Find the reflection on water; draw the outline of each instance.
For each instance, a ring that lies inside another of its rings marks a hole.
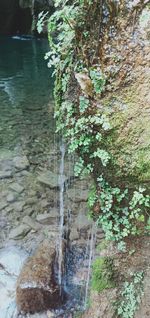
[[[52,115],[47,116],[48,112],[52,106],[52,102],[50,103],[52,96],[52,89],[50,86],[50,72],[47,67],[44,57],[45,52],[48,50],[48,44],[46,40],[37,40],[32,38],[27,41],[23,41],[18,39],[4,38],[0,38],[0,148],[14,149],[18,145],[22,147],[29,145],[30,141],[37,139],[40,143],[40,135],[46,134],[47,127],[50,132],[53,128]]]

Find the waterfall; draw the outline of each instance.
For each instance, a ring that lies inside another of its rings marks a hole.
[[[62,275],[63,257],[63,239],[64,233],[63,229],[64,223],[64,181],[65,183],[64,176],[64,166],[65,150],[65,146],[63,142],[62,143],[60,147],[61,157],[59,175],[59,181],[60,193],[59,197],[60,205],[60,211],[59,209],[60,214],[60,218],[59,233],[59,239],[58,258],[58,280],[60,288],[60,293],[63,291],[61,290],[62,284]]]
[[[91,268],[92,260],[94,252],[94,248],[96,236],[96,227],[94,222],[91,229],[91,236],[89,250],[89,256],[88,271],[86,284],[85,291],[84,307],[86,309],[87,302],[88,298],[89,285],[90,281]]]

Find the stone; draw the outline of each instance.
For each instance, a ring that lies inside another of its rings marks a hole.
[[[41,201],[41,207],[44,208],[48,207],[49,206],[49,202],[45,199]]]
[[[17,281],[16,294],[16,299],[18,310],[27,313],[33,313],[55,308],[59,307],[62,301],[62,297],[60,295],[60,290],[55,278],[54,266],[56,259],[56,245],[55,241],[49,240],[44,240],[37,249],[34,255],[30,257],[24,265],[20,274]]]
[[[48,310],[47,313],[47,317],[50,318],[54,318],[55,317],[54,313]]]
[[[16,201],[17,199],[17,195],[12,194],[14,193],[10,193],[6,196],[8,197],[6,198],[8,203],[12,203]]]
[[[13,175],[12,171],[0,171],[0,179],[4,179],[11,178]]]
[[[20,225],[14,229],[12,230],[11,231],[9,235],[9,239],[11,239],[18,240],[23,238],[30,232],[30,228],[29,226],[25,224],[22,224]]]
[[[88,198],[88,190],[84,189],[80,189],[80,187],[78,188],[68,189],[67,191],[67,195],[70,200],[74,202],[87,202]]]
[[[38,176],[37,180],[41,183],[53,189],[53,188],[56,189],[54,188],[58,189],[59,187],[59,178],[58,174],[56,174],[50,171],[47,171],[42,173]],[[63,176],[63,181],[66,182],[67,180],[66,176]]]
[[[18,276],[25,260],[28,256],[22,249],[13,246],[7,247],[9,246],[5,246],[5,248],[0,249],[0,293],[1,291],[0,300],[0,318],[11,317],[15,318],[19,316],[18,315],[15,309],[15,292],[17,276]]]
[[[21,170],[26,170],[29,166],[29,162],[26,156],[18,157],[20,156],[16,157],[15,157],[13,161],[14,163],[15,168],[20,171]]]
[[[5,201],[0,201],[0,211],[4,209],[8,206],[8,203]]]
[[[9,186],[9,190],[10,189],[20,194],[24,191],[24,187],[22,186],[18,183],[13,183]]]
[[[33,205],[37,203],[38,199],[35,197],[30,197],[32,198],[27,198],[26,201],[26,205]]]
[[[34,230],[37,231],[41,229],[41,225],[32,218],[31,217],[26,215],[23,219],[22,222],[27,225]]]
[[[78,240],[79,238],[79,234],[76,228],[72,228],[70,233],[69,238],[71,242],[75,240]]]
[[[13,209],[17,212],[22,212],[23,210],[23,206],[24,208],[25,202],[23,201],[18,201],[20,202],[15,202],[13,205]]]
[[[26,207],[23,211],[25,215],[31,216],[34,212],[33,208],[31,207]]]
[[[37,218],[37,221],[43,224],[47,224],[45,225],[52,224],[57,224],[57,222],[59,218],[58,210],[54,208],[52,209],[51,209],[49,213],[38,214],[36,220]]]

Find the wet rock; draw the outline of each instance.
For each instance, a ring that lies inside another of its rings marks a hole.
[[[78,240],[79,238],[79,234],[76,228],[72,228],[69,236],[70,241]]]
[[[41,207],[44,208],[48,207],[49,206],[49,202],[45,199],[41,201]]]
[[[28,259],[26,263],[23,267],[21,272],[18,278],[16,292],[16,298],[18,309],[24,312],[28,312],[33,313],[43,311],[47,309],[54,308],[58,307],[61,303],[59,287],[56,282],[55,277],[54,270],[54,266],[56,255],[56,247],[54,241],[45,240],[38,248],[34,255]]]
[[[22,201],[18,201],[20,202],[15,202],[13,205],[13,209],[17,212],[22,212],[23,211],[23,207],[24,207],[26,202]]]
[[[26,224],[22,224],[20,225],[14,229],[12,230],[11,231],[9,235],[9,239],[11,239],[18,240],[23,238],[29,233],[31,228],[27,225]]]
[[[47,311],[47,317],[50,318],[54,318],[55,316],[53,312],[49,311]]]
[[[58,210],[54,208],[52,209],[51,209],[49,213],[46,213],[37,215],[37,218],[36,218],[39,223],[40,221],[40,223],[48,225],[49,224],[57,224],[58,219],[59,217]]]
[[[26,205],[33,205],[37,203],[38,199],[35,197],[30,197],[32,198],[27,198],[26,201]]]
[[[20,274],[19,273],[23,264],[23,263],[27,257],[27,255],[24,251],[13,246],[9,246],[11,247],[6,247],[0,250],[0,289],[1,293],[0,300],[0,316],[1,318],[12,317],[18,317],[15,306],[15,292],[16,276]]]
[[[0,179],[4,179],[11,178],[13,175],[12,171],[0,171]]]
[[[87,216],[81,213],[77,216],[77,217],[75,221],[74,227],[76,228],[79,233],[80,237],[85,238],[83,239],[87,239],[89,234],[89,230],[90,230],[92,225],[92,221],[90,220],[88,220]]]
[[[8,206],[8,203],[4,201],[1,201],[0,204],[0,211],[4,209]]]
[[[32,218],[29,216],[25,216],[22,221],[22,222],[28,226],[32,229],[36,231],[40,230],[41,229],[41,225]]]
[[[8,203],[12,203],[16,201],[18,196],[12,193],[10,193],[6,196],[8,197],[6,198]]]
[[[22,186],[18,183],[13,183],[9,186],[9,190],[10,189],[20,194],[24,191],[24,187]]]
[[[59,188],[59,178],[58,174],[56,174],[50,171],[47,171],[42,173],[38,176],[37,180],[41,183],[53,189],[54,188]],[[68,180],[67,179],[64,175],[63,178],[64,182]]]
[[[73,189],[75,188],[67,190],[67,195],[70,200],[76,202],[86,202],[88,199],[88,190],[84,189],[85,190],[80,189],[80,185],[78,189],[77,188]]]
[[[29,162],[26,156],[21,157],[17,156],[19,157],[15,157],[13,161],[14,163],[15,168],[18,170],[26,170],[29,166]]]
[[[34,213],[34,211],[32,207],[26,207],[23,211],[25,215],[30,216]]]

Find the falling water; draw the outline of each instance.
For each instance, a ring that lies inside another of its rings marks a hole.
[[[89,287],[90,279],[91,270],[91,266],[93,255],[94,245],[96,234],[96,227],[94,223],[93,223],[91,231],[91,237],[89,251],[89,256],[88,271],[86,284],[85,293],[84,308],[86,309],[87,302],[88,296]]]
[[[61,157],[59,176],[59,179],[60,195],[59,199],[60,203],[60,218],[59,235],[59,242],[58,259],[58,280],[60,288],[60,292],[61,294],[62,280],[62,272],[63,254],[63,236],[64,216],[64,181],[65,183],[64,176],[64,166],[65,150],[65,146],[63,142],[62,143],[60,147]]]

